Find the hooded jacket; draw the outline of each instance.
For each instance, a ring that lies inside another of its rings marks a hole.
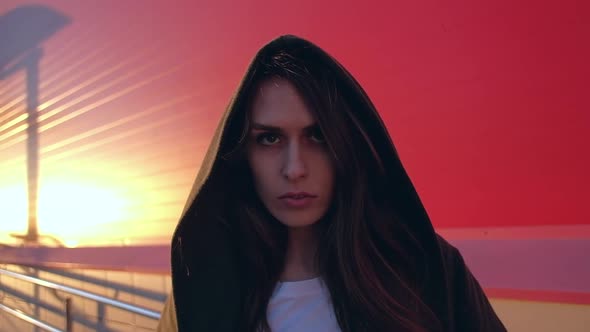
[[[238,112],[242,112],[247,99],[243,90],[254,78],[257,62],[282,48],[301,48],[307,61],[317,61],[330,68],[334,75],[334,79],[342,83],[342,92],[349,95],[355,120],[362,127],[380,158],[382,168],[386,170],[384,182],[394,189],[390,192],[393,208],[424,250],[429,276],[425,284],[422,299],[440,320],[444,331],[471,331],[492,332],[507,331],[494,311],[477,280],[472,275],[458,250],[436,234],[424,207],[402,164],[392,141],[374,106],[356,80],[333,58],[311,42],[292,35],[286,35],[273,40],[259,50],[218,125],[173,236],[171,247],[171,267],[173,291],[165,305],[157,331],[187,331],[228,332],[239,331],[240,297],[243,293],[238,251],[233,236],[231,222],[217,218],[219,211],[211,211],[224,200],[223,188],[228,188],[225,182],[223,157],[220,152],[228,138],[228,129]]]

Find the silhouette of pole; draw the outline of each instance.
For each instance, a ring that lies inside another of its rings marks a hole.
[[[35,48],[27,56],[25,61],[27,92],[27,184],[28,206],[28,229],[25,237],[25,241],[34,243],[38,242],[39,237],[37,216],[38,208],[39,170],[39,144],[38,121],[38,97],[39,75],[39,64],[43,51],[39,48]]]
[[[27,124],[26,135],[27,199],[27,233],[23,235],[15,234],[10,235],[23,240],[25,243],[38,244],[40,238],[38,226],[39,163],[39,141],[38,118],[40,61],[43,54],[43,50],[40,45],[72,21],[69,18],[47,6],[35,5],[26,5],[17,7],[0,16],[0,79],[5,79],[21,69],[25,70],[27,95],[26,100]]]

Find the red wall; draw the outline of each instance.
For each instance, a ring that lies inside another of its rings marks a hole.
[[[63,163],[92,163],[93,157],[104,164],[104,172],[140,181],[149,175],[152,183],[176,183],[171,213],[162,225],[168,229],[173,225],[217,120],[255,51],[269,40],[283,33],[298,34],[315,42],[338,58],[360,81],[379,109],[436,227],[524,226],[590,224],[590,184],[588,143],[590,139],[589,61],[590,57],[590,6],[585,1],[385,1],[180,1],[53,1],[38,1],[68,16],[73,21],[42,45],[45,52],[41,65],[40,102],[42,146],[41,162],[47,174],[57,173]],[[0,81],[0,107],[21,95],[21,75]],[[12,127],[0,127],[0,160],[18,158],[23,152],[10,144]],[[68,138],[137,114],[137,118],[99,134],[59,146]],[[158,157],[147,162],[132,158],[123,167],[119,161],[131,153]],[[27,2],[2,0],[0,15]],[[91,141],[124,135],[115,141],[92,147]],[[12,168],[25,167],[14,163],[0,169],[7,176]],[[66,159],[58,154],[73,151]]]

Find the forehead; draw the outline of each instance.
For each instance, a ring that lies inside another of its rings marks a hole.
[[[261,82],[256,90],[252,105],[250,117],[253,122],[262,124],[275,126],[283,128],[294,127],[304,127],[314,122],[313,116],[305,102],[293,84],[286,80],[278,78],[270,78]]]

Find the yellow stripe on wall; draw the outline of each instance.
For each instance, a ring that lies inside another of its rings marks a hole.
[[[496,312],[506,327],[511,332],[553,332],[557,331],[570,332],[586,332],[590,331],[590,305],[565,304],[559,303],[540,302],[509,300],[491,298],[490,300]]]

